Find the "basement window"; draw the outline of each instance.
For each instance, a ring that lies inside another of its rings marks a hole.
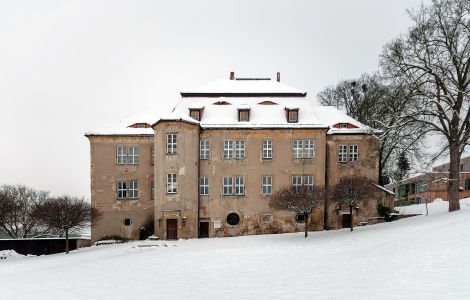
[[[131,225],[131,221],[130,218],[126,218],[125,220],[124,218],[124,225],[126,226],[130,226]]]
[[[303,214],[296,214],[296,222],[299,223],[305,223],[305,215]]]

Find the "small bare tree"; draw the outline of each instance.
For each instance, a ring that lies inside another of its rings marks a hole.
[[[75,230],[84,228],[90,226],[90,222],[99,218],[100,217],[100,213],[82,198],[78,198],[67,196],[60,196],[62,197],[49,198],[40,207],[38,215],[40,219],[40,223],[45,226],[60,231],[65,230],[66,246],[66,253],[69,253],[69,243],[68,238],[70,230]]]
[[[42,191],[38,191],[23,185],[4,185],[0,187],[0,226],[11,238],[25,238],[38,229],[38,221],[39,221],[37,213],[38,208],[46,199],[48,195],[48,192]]]
[[[334,200],[341,202],[345,204],[349,207],[350,217],[350,230],[353,231],[353,208],[357,206],[359,201],[371,195],[373,188],[371,181],[365,177],[361,176],[348,176],[340,179],[339,183],[332,187],[331,195]]]
[[[274,193],[270,198],[270,206],[275,209],[284,210],[289,210],[304,216],[305,222],[305,239],[308,235],[308,223],[309,217],[315,208],[319,206],[319,204],[323,203],[325,192],[324,188],[317,186],[304,186],[296,187],[289,186],[281,189]]]

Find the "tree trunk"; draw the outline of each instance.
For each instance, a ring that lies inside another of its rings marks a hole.
[[[70,253],[69,252],[69,246],[68,233],[68,229],[69,231],[68,227],[65,228],[66,242],[66,254]]]
[[[451,141],[449,144],[450,156],[449,177],[448,186],[448,190],[449,212],[460,210],[459,195],[459,184],[460,162],[460,155],[459,148],[457,143]]]
[[[304,214],[305,224],[305,238],[309,237],[308,236],[308,220],[309,214],[307,213]]]
[[[352,233],[353,229],[353,206],[351,205],[349,206],[350,210],[350,230]]]

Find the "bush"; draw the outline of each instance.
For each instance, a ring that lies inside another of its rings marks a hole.
[[[384,218],[388,218],[390,216],[391,210],[389,207],[382,205],[384,204],[379,203],[377,206],[377,211],[379,216]]]

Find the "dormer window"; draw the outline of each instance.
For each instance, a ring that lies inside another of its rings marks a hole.
[[[350,123],[337,123],[333,125],[334,128],[347,129],[357,128],[358,127]]]
[[[290,123],[297,123],[298,121],[298,109],[287,109],[287,122]]]
[[[202,110],[200,109],[190,109],[190,117],[198,121],[202,120],[201,119]]]
[[[238,112],[238,121],[243,122],[247,122],[249,121],[250,111],[249,109],[239,109]]]
[[[339,123],[339,128],[348,128],[348,123]]]
[[[129,126],[131,128],[151,128],[151,126],[149,124],[145,123],[135,123]]]

